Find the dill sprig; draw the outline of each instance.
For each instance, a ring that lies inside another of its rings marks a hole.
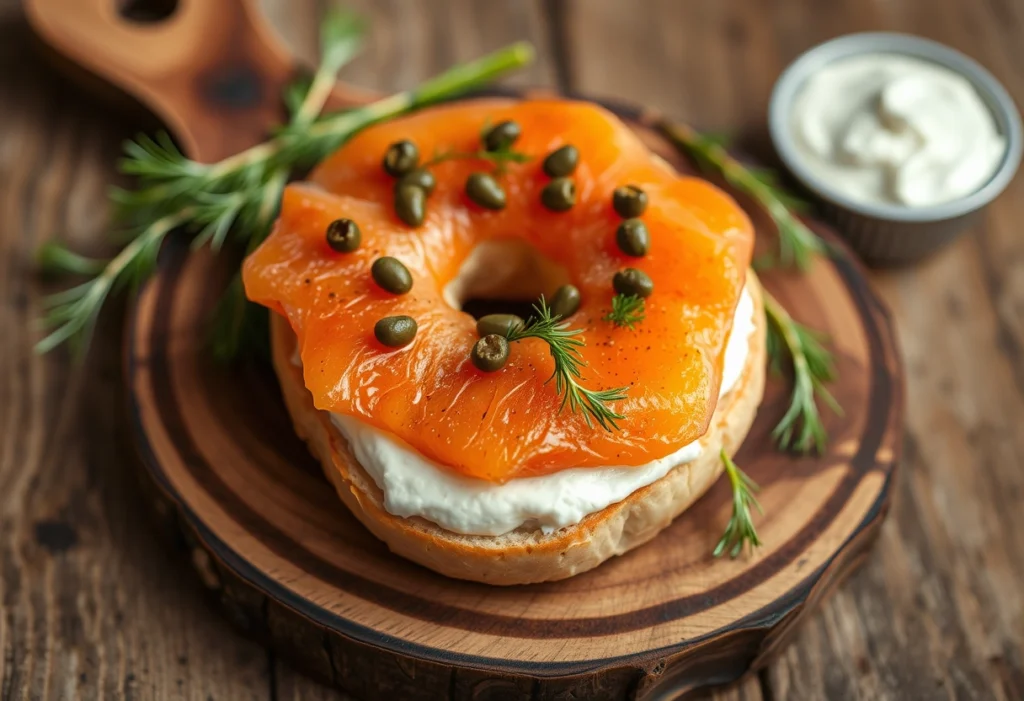
[[[612,299],[612,309],[602,320],[613,322],[617,327],[625,327],[631,330],[645,319],[645,299],[637,295],[617,293]]]
[[[163,239],[173,229],[182,229],[193,235],[194,246],[208,246],[217,251],[232,237],[251,252],[268,234],[290,172],[322,159],[359,131],[372,124],[471,90],[532,59],[532,47],[525,43],[514,44],[471,62],[456,66],[415,88],[360,107],[318,118],[340,67],[354,55],[361,39],[362,23],[351,14],[331,14],[322,26],[322,61],[312,80],[286,92],[285,100],[293,116],[270,140],[211,165],[187,159],[167,135],[143,136],[127,144],[120,169],[138,178],[138,189],[112,191],[116,219],[128,242],[119,254],[106,262],[81,257],[57,243],[47,243],[38,255],[49,270],[94,276],[78,286],[48,298],[43,323],[53,331],[36,345],[39,352],[47,352],[67,341],[84,351],[99,312],[109,295],[127,282],[139,282],[151,273]],[[243,325],[236,316],[249,310],[241,285],[232,283],[218,308],[216,334],[214,348],[221,355],[233,354],[239,347]]]
[[[496,168],[496,173],[502,174],[509,163],[521,164],[530,162],[533,157],[528,154],[510,149],[504,149],[493,151],[481,150],[472,151],[458,151],[454,150],[435,153],[430,160],[423,163],[421,167],[428,168],[447,161],[456,160],[478,160],[487,161],[494,164]]]
[[[494,165],[494,171],[497,176],[505,173],[509,163],[523,164],[532,161],[533,157],[526,153],[517,151],[510,144],[495,150],[479,149],[472,151],[459,151],[455,149],[436,151],[431,159],[422,164],[422,168],[428,168],[450,160],[476,160],[489,162]],[[486,142],[488,133],[493,125],[488,118],[481,129],[479,135],[481,142]]]
[[[789,408],[771,434],[780,448],[806,454],[813,450],[824,453],[828,437],[816,401],[821,398],[837,415],[842,415],[842,409],[825,385],[836,377],[834,357],[822,344],[824,338],[820,333],[796,322],[774,297],[763,290],[765,310],[768,322],[767,350],[774,370],[781,371],[787,355],[793,368],[794,379]]]
[[[739,468],[729,456],[723,447],[720,455],[730,482],[733,495],[733,507],[732,514],[722,537],[717,544],[713,552],[713,557],[719,557],[727,551],[732,558],[737,557],[748,544],[751,549],[762,545],[753,523],[751,507],[755,508],[759,513],[764,513],[754,493],[760,489],[757,484]]]
[[[608,403],[625,400],[628,387],[622,387],[598,391],[588,390],[580,385],[582,367],[586,365],[579,351],[586,344],[578,336],[583,332],[578,329],[570,329],[568,323],[561,321],[561,317],[553,315],[543,296],[535,306],[534,313],[523,326],[511,326],[506,334],[507,341],[513,342],[529,338],[537,338],[547,343],[554,362],[554,372],[547,381],[555,380],[556,393],[562,396],[560,411],[568,405],[571,411],[583,413],[589,427],[593,426],[594,420],[606,431],[620,430],[617,422],[625,417],[611,409]]]
[[[767,211],[778,229],[778,251],[776,259],[761,261],[762,265],[776,262],[782,266],[806,270],[815,256],[831,254],[832,248],[801,221],[794,211],[804,208],[804,203],[780,189],[776,174],[768,169],[747,167],[729,154],[721,137],[709,134],[702,134],[684,124],[661,120],[658,124],[659,130],[677,147],[689,155],[699,167],[707,172],[718,172],[730,185],[752,198]]]

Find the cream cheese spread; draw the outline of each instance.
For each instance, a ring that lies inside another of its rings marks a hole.
[[[391,514],[402,517],[419,516],[455,533],[497,536],[522,526],[537,527],[547,533],[578,523],[585,517],[625,498],[635,491],[664,477],[673,467],[696,459],[701,453],[700,441],[695,441],[664,457],[640,466],[565,469],[548,475],[515,479],[499,484],[457,474],[427,459],[395,436],[380,430],[355,417],[331,414],[332,422],[347,440],[356,459],[383,492],[385,509]],[[731,391],[742,375],[749,349],[749,339],[756,327],[753,300],[745,288],[738,304],[724,358],[720,397]]]
[[[798,148],[808,169],[851,198],[862,203],[925,207],[952,201],[978,190],[994,175],[1006,151],[1007,142],[999,133],[993,115],[971,83],[957,72],[923,59],[895,54],[869,54],[842,58],[822,68],[809,79],[792,106],[792,127]]]

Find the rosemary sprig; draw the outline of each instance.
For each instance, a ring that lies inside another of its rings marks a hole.
[[[792,210],[802,206],[797,200],[780,189],[774,173],[766,169],[749,168],[731,156],[723,145],[723,139],[717,136],[698,133],[688,125],[662,120],[658,124],[659,130],[678,148],[685,152],[705,171],[719,172],[729,184],[752,198],[766,210],[778,229],[778,247],[777,262],[784,267],[795,267],[800,270],[806,270],[816,255],[830,255],[831,247],[806,226]]]
[[[321,61],[306,92],[302,99],[292,102],[299,107],[292,110],[291,127],[297,130],[305,129],[319,115],[335,84],[338,71],[355,57],[361,48],[366,27],[364,21],[358,14],[342,11],[328,12],[320,27]]]
[[[581,369],[585,364],[579,350],[586,344],[578,337],[582,332],[578,329],[570,329],[568,323],[553,315],[542,295],[538,304],[534,306],[534,313],[523,326],[511,326],[505,336],[510,343],[528,338],[537,338],[547,343],[554,362],[554,371],[548,382],[554,378],[556,393],[563,396],[560,411],[567,405],[573,413],[582,411],[588,425],[592,428],[594,420],[606,431],[619,430],[617,421],[626,418],[608,407],[608,403],[625,400],[628,387],[622,387],[598,391],[588,390],[580,385]]]
[[[73,252],[55,242],[50,241],[40,245],[36,252],[36,263],[41,272],[58,275],[71,273],[72,274],[91,276],[99,275],[106,266],[107,261],[99,259],[89,258]]]
[[[188,213],[183,212],[177,216],[164,217],[150,225],[130,242],[119,254],[106,264],[96,277],[84,283],[43,299],[43,305],[49,310],[44,319],[44,323],[57,328],[36,345],[37,352],[44,353],[67,341],[71,343],[74,352],[82,352],[90,337],[98,316],[98,312],[110,293],[123,283],[139,281],[150,273],[154,266],[159,246],[167,232],[182,224]],[[50,247],[52,251],[61,251],[59,255],[63,255],[64,250]]]
[[[761,545],[752,518],[751,506],[760,513],[764,512],[754,494],[760,487],[738,467],[723,448],[720,453],[733,493],[733,511],[724,533],[713,551],[713,557],[719,557],[727,551],[732,558],[737,557],[747,544],[752,549]]]
[[[490,82],[508,71],[528,64],[534,56],[533,46],[526,42],[517,42],[476,60],[459,65],[409,91],[402,92],[366,106],[329,115],[316,122],[296,139],[271,142],[270,150],[275,151],[274,158],[285,163],[306,165],[320,160],[333,151],[356,132],[372,124],[392,118],[406,112],[446,100]]]
[[[821,399],[838,415],[842,415],[842,408],[824,385],[836,376],[834,357],[822,344],[822,335],[795,321],[774,297],[763,290],[765,310],[768,322],[767,351],[774,369],[781,371],[784,357],[788,355],[792,365],[794,376],[790,405],[772,434],[780,448],[806,454],[813,450],[823,453],[827,443],[827,433],[822,422],[816,399]]]
[[[604,316],[603,320],[612,322],[619,327],[625,327],[631,330],[645,319],[645,299],[634,294],[627,295],[619,293],[613,296],[611,312]]]
[[[37,345],[37,351],[46,352],[66,340],[74,341],[80,351],[89,340],[97,315],[111,292],[127,277],[137,284],[151,273],[163,238],[175,228],[185,227],[195,234],[192,244],[194,250],[209,245],[214,251],[222,248],[233,227],[249,239],[250,246],[266,237],[288,176],[287,167],[254,165],[242,172],[199,163],[185,158],[165,133],[153,138],[144,136],[125,145],[126,157],[121,163],[121,171],[138,177],[143,186],[136,192],[117,191],[114,195],[123,223],[139,222],[136,235],[120,253],[97,271],[99,261],[92,261],[95,278],[67,292],[48,298],[46,324],[57,328]],[[362,28],[356,16],[342,12],[330,14],[321,26],[322,57],[320,65],[288,128],[305,129],[320,112],[334,82],[336,73],[359,50]],[[217,327],[236,338],[241,336],[240,325],[246,311],[242,286],[233,282],[228,289],[229,300],[218,309],[219,318],[229,310],[239,318],[223,320]],[[81,257],[51,242],[41,253],[49,263],[61,266],[65,272],[86,272]],[[215,351],[236,350],[238,345],[229,338],[215,339]]]
[[[219,249],[231,235],[251,250],[266,236],[290,172],[323,158],[356,133],[369,125],[471,90],[532,59],[532,47],[525,43],[514,44],[477,60],[453,68],[411,90],[401,92],[367,105],[317,119],[340,66],[355,52],[360,24],[350,16],[330,18],[324,25],[322,63],[298,105],[295,90],[290,98],[294,114],[289,124],[268,141],[214,164],[202,164],[184,157],[168,136],[142,137],[126,145],[126,158],[120,163],[123,172],[137,176],[141,187],[132,191],[119,190],[112,193],[118,220],[130,241],[118,255],[102,264],[75,255],[59,244],[51,243],[39,254],[48,266],[72,274],[94,274],[93,279],[48,299],[44,324],[54,330],[36,345],[39,352],[46,352],[70,340],[79,350],[86,347],[97,316],[109,294],[127,280],[139,281],[150,274],[163,238],[173,229],[182,228],[195,235],[195,245]],[[220,329],[234,336],[214,343],[224,353],[238,349],[238,320],[228,317]],[[221,310],[244,310],[241,286],[232,284],[227,294],[238,297],[221,304]]]

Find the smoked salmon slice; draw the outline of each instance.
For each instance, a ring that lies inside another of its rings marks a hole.
[[[279,216],[270,236],[244,263],[243,276],[247,297],[286,317],[297,337],[306,385],[318,409],[356,417],[388,432],[423,455],[456,472],[496,482],[574,467],[644,464],[675,451],[704,434],[717,401],[723,355],[751,257],[754,233],[746,215],[728,195],[700,178],[681,176],[652,154],[626,125],[602,108],[589,103],[560,100],[511,101],[487,99],[444,105],[365,129],[322,163],[307,181],[287,187]],[[617,431],[606,431],[565,407],[550,378],[554,366],[546,343],[533,338],[513,343],[508,363],[499,371],[483,374],[469,359],[477,337],[474,318],[448,304],[444,290],[479,246],[488,242],[514,242],[538,253],[580,289],[583,304],[567,321],[585,343],[582,385],[592,390],[627,387],[626,399],[611,407],[624,416]],[[382,156],[394,141],[413,140],[425,160],[435,153],[478,151],[484,126],[514,119],[522,128],[514,149],[533,158],[496,176],[508,196],[503,211],[484,210],[468,199],[463,188],[469,173],[493,170],[493,165],[478,159],[452,159],[430,167],[437,180],[422,226],[408,227],[394,214],[393,180],[381,167]],[[650,233],[650,251],[642,258],[629,258],[616,247],[615,232],[621,220],[611,206],[614,188],[635,183],[648,193],[649,205],[642,218]],[[611,308],[613,275],[627,266],[642,269],[654,282],[654,292],[646,301],[646,318],[632,330],[602,319]],[[540,191],[550,179],[542,172],[543,157],[564,144],[573,144],[581,154],[574,176],[577,204],[566,212],[552,212],[540,205]],[[409,294],[393,295],[379,288],[370,277],[371,264],[382,255],[396,257],[412,272],[413,286]],[[414,342],[401,349],[386,348],[374,338],[373,327],[380,318],[408,314],[419,324]],[[353,219],[362,231],[362,245],[352,253],[337,253],[326,244],[325,231],[332,220]]]

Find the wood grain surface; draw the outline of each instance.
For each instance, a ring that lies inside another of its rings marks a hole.
[[[31,352],[40,295],[52,286],[31,276],[31,253],[39,242],[57,237],[96,254],[110,249],[103,236],[109,213],[104,198],[121,140],[145,124],[91,98],[36,57],[15,1],[0,0],[0,512],[0,698],[340,699],[223,625],[196,582],[153,534],[136,484],[121,401],[118,308],[105,315],[91,358],[79,366],[60,355],[37,359]],[[873,277],[896,317],[908,370],[907,437],[895,511],[868,563],[814,616],[769,671],[714,696],[728,699],[1021,698],[1024,694],[1024,519],[1020,507],[1024,499],[1024,237],[1024,188],[1019,177],[969,237],[918,268]],[[642,101],[707,127],[732,129],[759,146],[766,98],[778,71],[801,50],[835,34],[864,29],[894,29],[923,34],[968,52],[992,70],[1019,103],[1024,103],[1024,65],[1020,60],[1024,5],[1020,0],[835,0],[826,6],[813,0],[645,2],[641,11],[615,0],[560,2],[366,2],[357,3],[374,21],[371,47],[345,76],[380,89],[406,86],[450,63],[518,38],[531,38],[541,50],[540,62],[514,82],[544,83]],[[311,55],[318,2],[267,2],[271,20],[307,55]]]

